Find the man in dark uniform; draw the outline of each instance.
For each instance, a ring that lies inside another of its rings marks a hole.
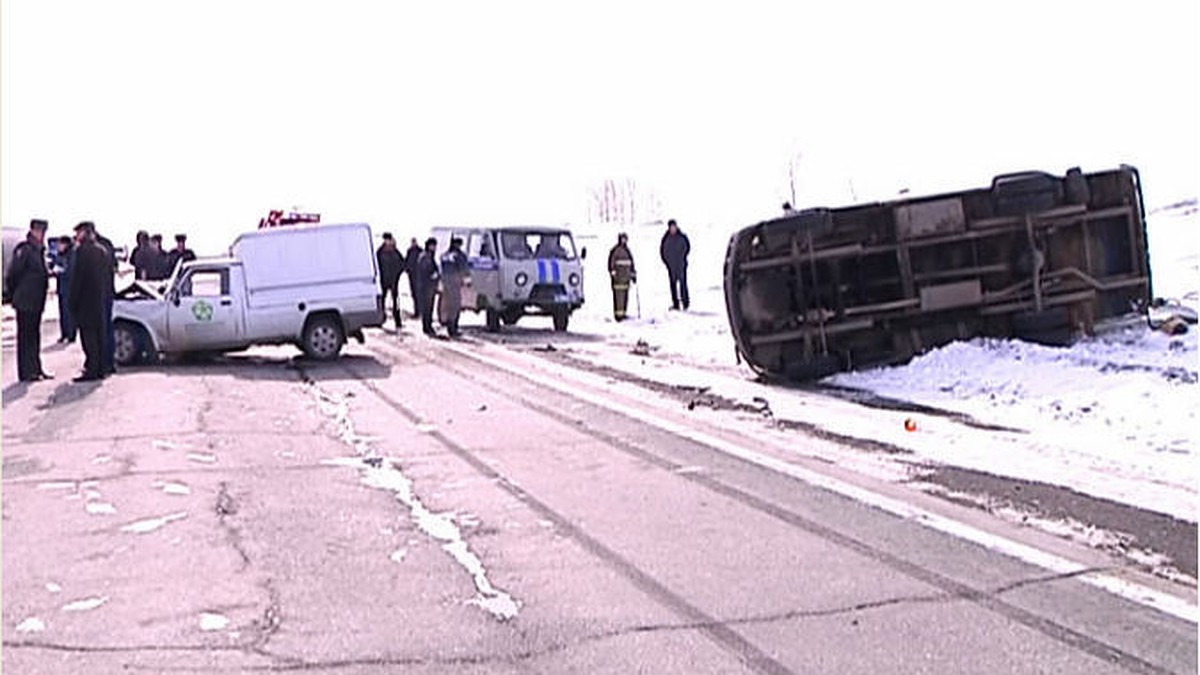
[[[389,231],[382,234],[383,241],[376,253],[383,298],[383,305],[386,310],[388,296],[390,293],[392,300],[392,313],[396,329],[399,330],[401,326],[401,312],[398,300],[398,286],[399,280],[405,269],[405,259],[397,248],[395,240]]]
[[[417,289],[418,287],[416,278],[417,266],[422,250],[418,244],[417,240],[414,236],[405,255],[405,269],[408,273],[410,290],[411,296],[413,300],[413,316],[420,316],[420,311]]]
[[[105,376],[115,373],[115,337],[112,317],[115,294],[115,275],[118,269],[118,261],[113,243],[107,238],[96,232],[94,224],[89,221],[83,221],[85,225],[90,228],[96,242],[106,253],[108,261],[108,273],[101,279],[103,292],[104,310],[103,321],[102,374]]]
[[[150,249],[146,255],[147,279],[151,281],[160,281],[168,279],[172,271],[168,267],[168,255],[162,248],[162,234],[153,234],[150,239]],[[103,237],[98,240],[103,245]]]
[[[69,307],[78,327],[85,358],[83,374],[75,378],[76,382],[94,381],[102,379],[105,375],[104,361],[106,353],[105,334],[106,316],[111,317],[111,310],[107,309],[108,287],[112,285],[112,270],[109,253],[99,244],[93,223],[85,221],[76,226],[76,244],[75,265],[71,275],[69,291]]]
[[[139,280],[147,280],[151,246],[150,245],[150,236],[148,232],[144,230],[139,230],[136,235],[136,244],[129,257],[129,263],[135,268],[135,278]]]
[[[186,244],[187,236],[184,234],[176,234],[175,237],[176,246],[167,255],[166,273],[168,278],[173,273],[179,263],[192,261],[196,259],[196,255]]]
[[[16,311],[17,331],[18,375],[20,382],[32,382],[52,378],[52,375],[43,371],[40,358],[41,322],[48,290],[49,270],[47,264],[44,240],[48,222],[41,219],[33,219],[25,241],[15,246],[7,280],[12,296],[12,305]]]
[[[421,317],[423,332],[429,336],[437,336],[433,326],[433,318],[434,302],[440,275],[436,255],[437,240],[433,238],[428,238],[425,243],[424,251],[419,256],[416,268],[416,292],[418,311]]]
[[[632,255],[628,248],[626,233],[619,233],[617,244],[611,249],[608,261],[608,269],[610,273],[613,296],[613,308],[615,320],[619,322],[627,318],[627,311],[629,288],[631,283],[636,283],[636,272]]]
[[[662,239],[660,246],[660,255],[668,271],[673,309],[678,310],[682,304],[682,309],[687,310],[690,305],[690,300],[687,282],[687,258],[690,251],[690,243],[687,236],[680,231],[675,220],[668,220],[668,229]]]

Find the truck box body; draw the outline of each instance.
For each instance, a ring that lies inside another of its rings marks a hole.
[[[1073,168],[1062,178],[1038,171],[998,176],[989,188],[830,209],[817,207],[747,227],[732,236],[725,263],[725,295],[731,328],[739,352],[758,372],[799,380],[819,378],[842,369],[902,362],[928,349],[956,340],[980,336],[1015,337],[1057,345],[1091,332],[1096,322],[1132,312],[1152,297],[1140,179],[1135,167],[1124,167],[1085,175]]]
[[[231,247],[231,255],[241,261],[244,266],[249,308],[257,308],[290,302],[299,290],[311,301],[323,301],[376,291],[378,274],[370,228],[365,224],[294,226],[258,230],[238,236]]]
[[[362,328],[383,324],[382,300],[370,227],[364,224],[277,227],[243,234],[234,241],[227,258],[201,258],[181,265],[163,290],[138,284],[122,292],[114,307],[118,362],[128,363],[146,360],[159,353],[233,351],[261,344],[296,344],[312,357],[322,359],[336,357],[348,336],[362,338]]]

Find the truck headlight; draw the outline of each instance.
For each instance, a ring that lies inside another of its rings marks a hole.
[[[522,272],[518,272],[514,280],[518,287],[524,287],[528,281],[528,277],[526,273]]]
[[[568,278],[569,284],[572,286],[578,286],[580,282],[580,276],[576,273],[571,273]]]

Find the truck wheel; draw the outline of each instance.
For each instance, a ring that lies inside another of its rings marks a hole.
[[[141,364],[151,360],[150,339],[143,328],[126,322],[119,322],[114,325],[114,359],[117,365],[125,366]]]
[[[501,313],[500,317],[504,325],[511,326],[516,324],[523,314],[521,310],[517,309],[518,310],[506,310]]]
[[[556,309],[553,313],[553,324],[555,332],[563,332],[567,330],[569,321],[570,313],[568,310],[562,309]]]
[[[302,348],[309,357],[318,360],[332,360],[338,356],[345,341],[341,326],[334,318],[327,316],[323,316],[312,319],[306,326],[302,340]]]
[[[486,328],[488,332],[494,333],[500,331],[501,319],[500,313],[497,310],[491,309],[486,309]]]

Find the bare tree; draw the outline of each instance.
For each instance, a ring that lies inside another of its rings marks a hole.
[[[661,202],[653,191],[643,188],[633,177],[609,178],[602,181],[591,190],[591,200],[589,206],[589,218],[598,222],[616,224],[632,224],[646,219],[655,218],[661,210]]]

